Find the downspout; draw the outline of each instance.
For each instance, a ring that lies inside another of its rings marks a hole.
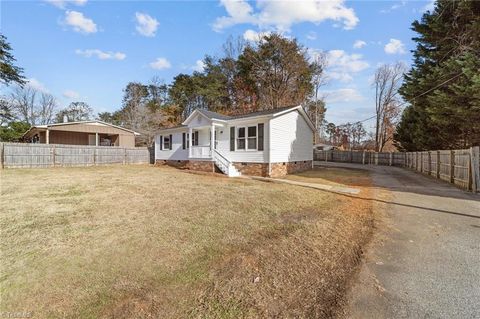
[[[266,177],[270,177],[271,175],[271,119],[269,119],[268,122],[268,176]]]

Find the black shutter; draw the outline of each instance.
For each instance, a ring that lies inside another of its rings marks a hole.
[[[186,133],[182,133],[182,148],[185,149],[186,149]]]
[[[172,150],[172,143],[173,145],[172,141],[173,143],[172,139],[172,135],[171,134],[169,135],[170,141],[169,149]]]
[[[160,136],[160,150],[163,150],[163,136]]]
[[[235,127],[230,127],[230,151],[235,151]]]
[[[261,123],[259,124],[258,125],[258,150],[263,151],[264,149],[264,125],[265,124]]]
[[[194,145],[197,146],[198,146],[198,141],[199,133],[200,132],[196,131],[194,133]]]

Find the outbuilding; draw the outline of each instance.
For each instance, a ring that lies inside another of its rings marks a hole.
[[[90,121],[68,122],[52,124],[33,126],[23,135],[23,140],[29,142],[35,143],[54,144],[81,145],[104,146],[135,147],[135,137],[141,134],[119,126],[96,120]]]

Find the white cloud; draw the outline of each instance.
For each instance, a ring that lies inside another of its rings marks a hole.
[[[384,9],[379,12],[383,13],[387,13],[396,10],[405,6],[406,5],[406,1],[404,0],[397,3],[396,3],[389,7],[388,9]]]
[[[358,49],[359,49],[367,45],[367,43],[365,41],[361,40],[356,40],[353,45],[353,48]]]
[[[364,100],[364,98],[356,89],[352,88],[344,88],[335,90],[327,91],[322,91],[322,94],[324,94],[326,102],[330,104],[346,102],[358,102]]]
[[[312,31],[310,32],[306,35],[306,38],[309,40],[316,40],[317,38],[317,34],[314,32]]]
[[[167,69],[171,67],[171,63],[165,58],[158,58],[153,62],[152,62],[149,64],[151,68],[159,70]]]
[[[191,67],[192,70],[199,72],[203,72],[206,65],[205,64],[202,60],[197,60],[194,66]]]
[[[78,6],[82,6],[86,4],[87,2],[87,0],[45,0],[46,2],[51,4],[61,9],[64,9],[67,5],[68,4],[73,4]]]
[[[344,0],[333,0],[329,1],[315,0],[303,0],[300,4],[296,1],[291,0],[281,1],[263,1],[257,0],[256,4],[257,10],[256,12],[246,0],[220,0],[221,5],[224,6],[228,15],[217,18],[212,26],[215,31],[220,31],[231,26],[239,24],[252,24],[262,28],[275,28],[279,31],[288,31],[292,25],[307,22],[318,24],[326,20],[332,20],[338,23],[343,23],[344,29],[353,29],[357,24],[359,20],[355,14],[354,10],[345,6]]]
[[[154,37],[158,27],[159,23],[156,19],[147,14],[138,12],[136,12],[135,15],[137,23],[136,28],[137,32],[142,35],[148,37]]]
[[[75,50],[76,54],[89,58],[95,55],[98,59],[105,60],[111,59],[116,60],[123,60],[126,58],[126,54],[125,54],[121,52],[110,52],[112,51],[105,52],[98,49],[90,49],[82,50],[79,49]]]
[[[399,40],[397,39],[393,39],[393,38],[385,45],[384,50],[387,54],[405,54],[406,52],[404,44]]]
[[[71,99],[77,99],[81,96],[80,95],[78,92],[71,90],[68,90],[64,91],[62,95],[66,98]]]
[[[257,32],[253,30],[249,29],[244,32],[243,37],[245,40],[253,42],[257,42],[261,40],[263,36],[267,36],[271,34],[271,32],[269,31],[261,32]]]
[[[367,61],[363,60],[363,56],[360,54],[349,54],[343,50],[332,50],[327,52],[326,51],[327,66],[326,71],[326,75],[328,78],[338,80],[342,82],[349,82],[353,81],[353,77],[355,73],[361,72],[369,67],[369,63]],[[310,50],[309,53],[313,58],[318,51]]]
[[[34,78],[30,78],[28,79],[27,80],[27,86],[38,91],[42,93],[49,93],[49,91],[45,86],[45,85],[36,79]]]
[[[89,33],[93,33],[97,32],[97,26],[92,19],[87,18],[80,12],[69,10],[65,12],[65,23],[73,27],[74,31],[87,34]]]

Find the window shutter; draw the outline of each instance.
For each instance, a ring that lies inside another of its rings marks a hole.
[[[169,149],[172,150],[172,143],[173,145],[172,135],[170,134],[169,136],[170,140]]]
[[[182,133],[182,148],[185,149],[186,149],[186,133]]]
[[[163,136],[160,136],[160,150],[163,150]]]
[[[198,146],[198,141],[199,133],[200,132],[196,131],[194,133],[194,145],[197,146]]]
[[[264,151],[264,125],[265,124],[262,123],[258,124],[258,150]]]
[[[230,127],[230,151],[235,151],[235,127]]]

